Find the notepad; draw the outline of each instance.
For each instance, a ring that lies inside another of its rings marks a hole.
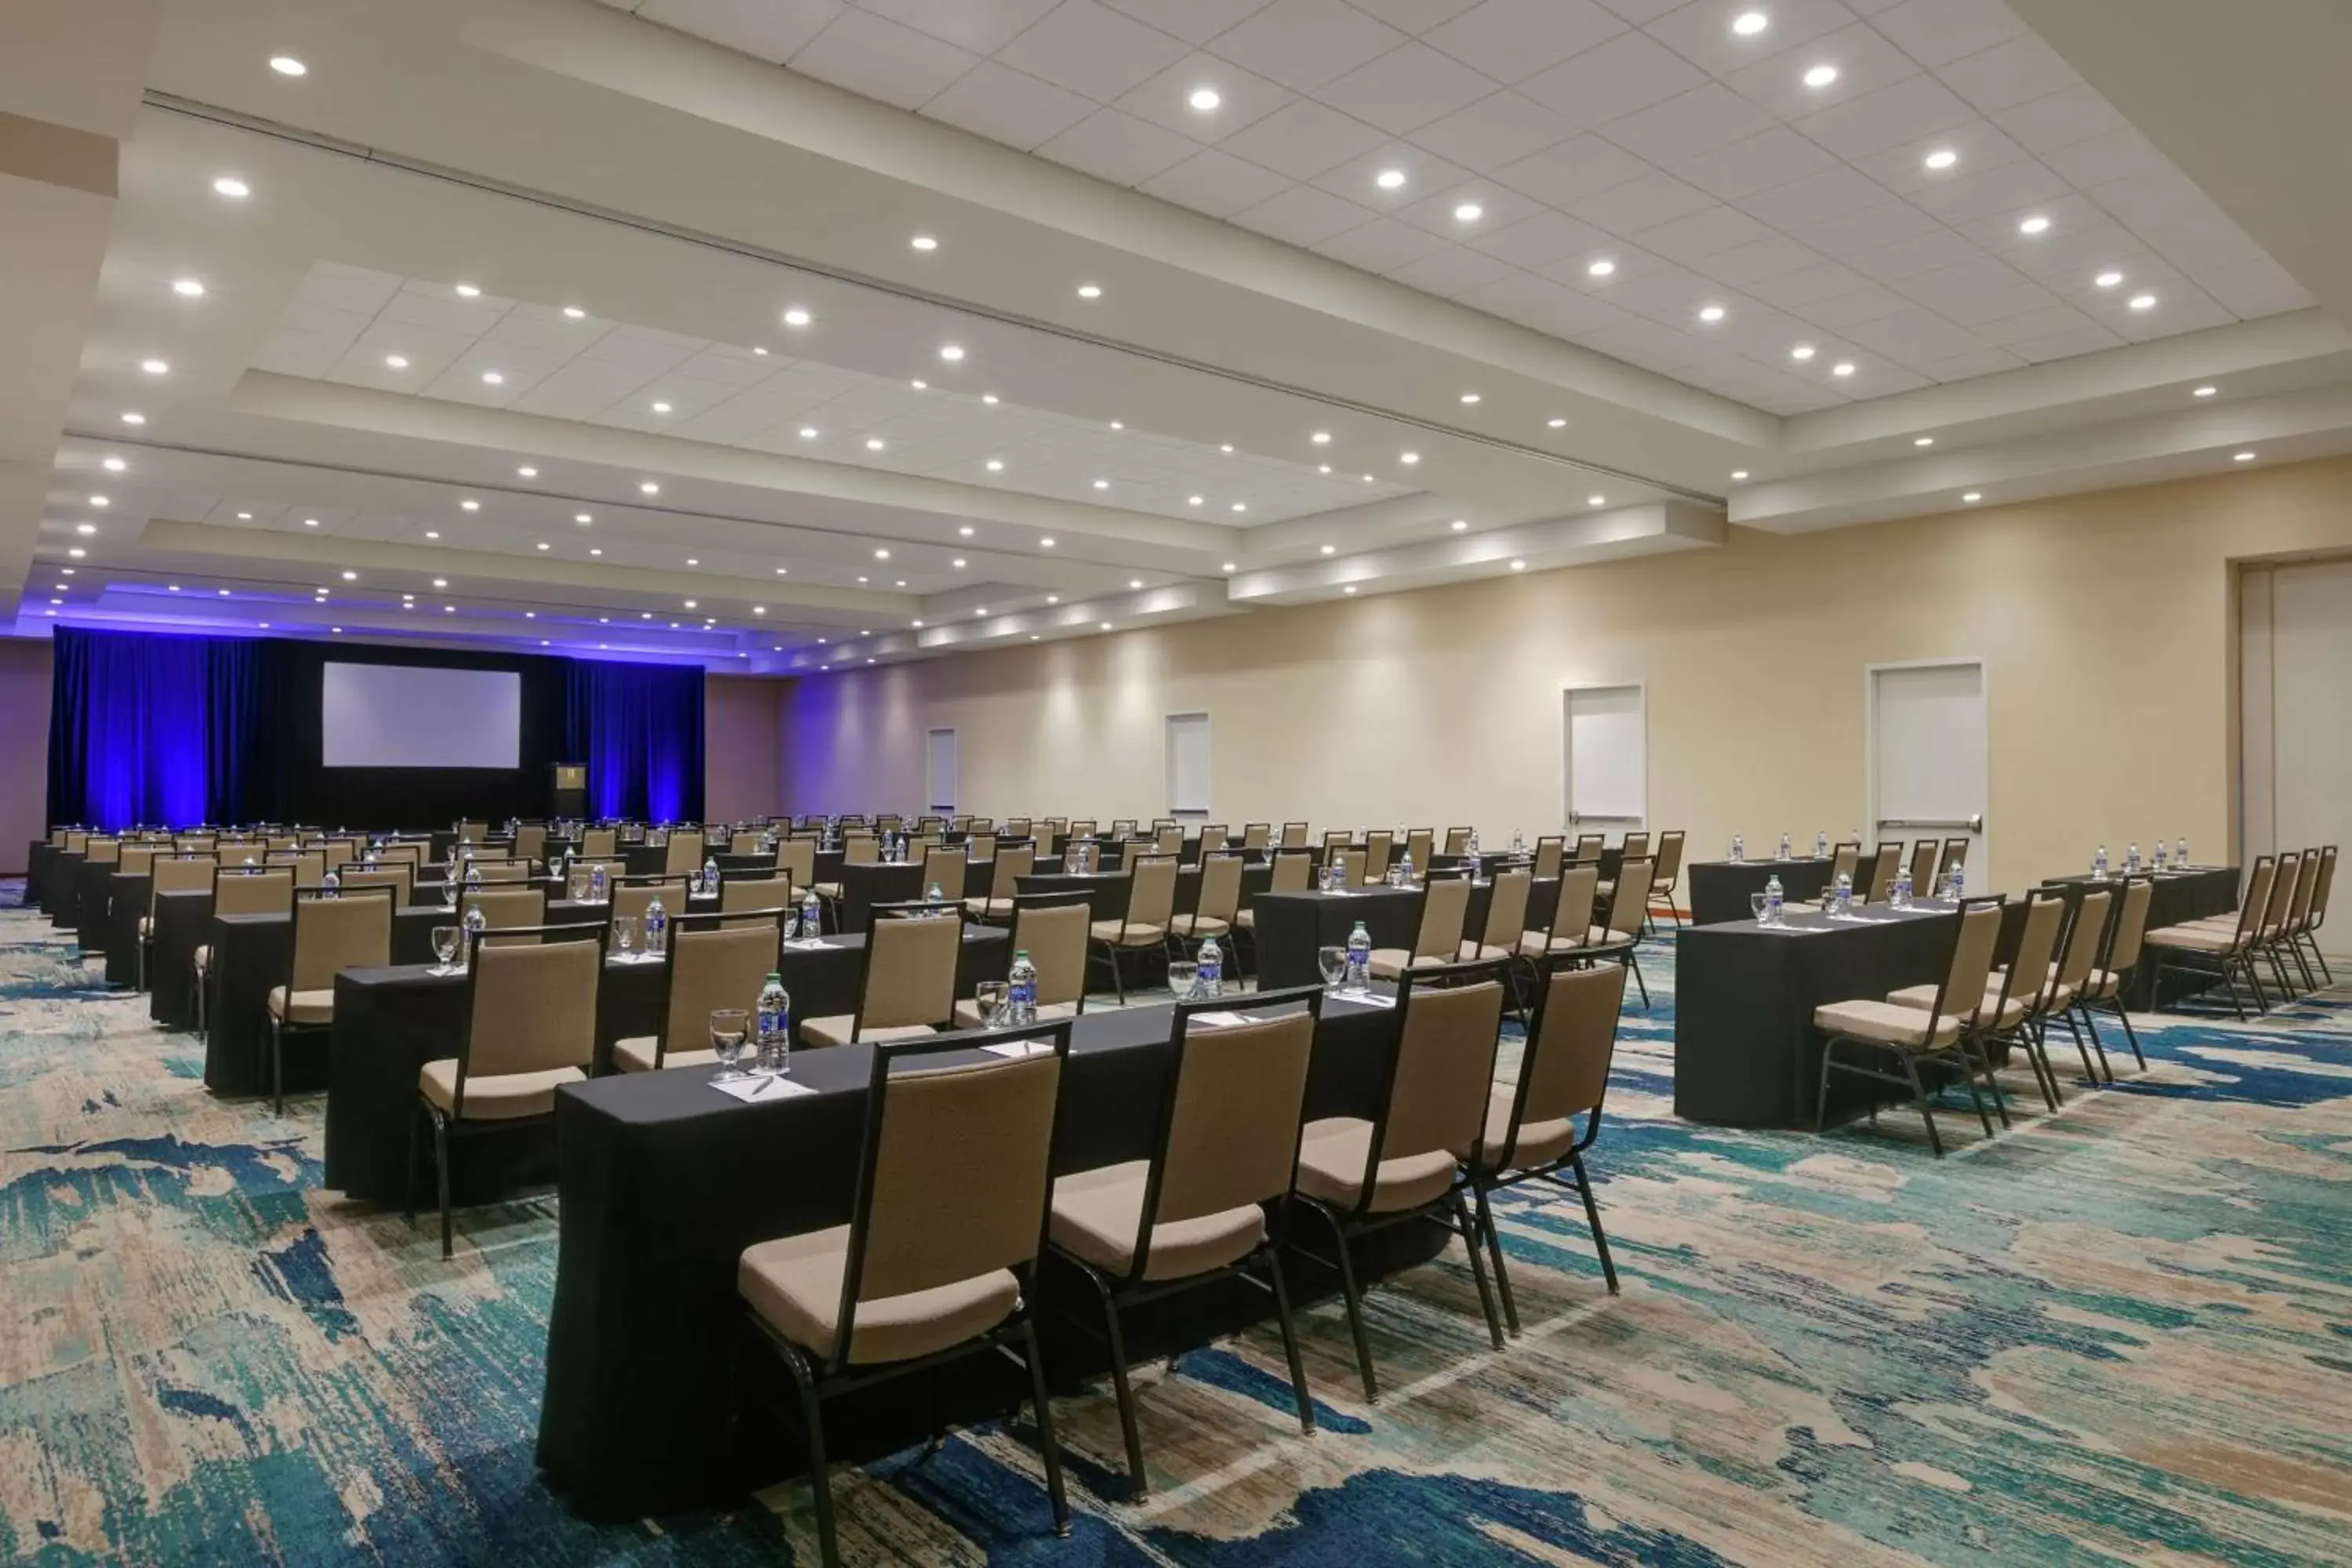
[[[1257,1019],[1238,1012],[1221,1011],[1192,1015],[1192,1022],[1197,1025],[1214,1027],[1244,1026],[1257,1023]]]
[[[827,950],[833,945],[822,938],[799,938],[787,941],[782,943],[782,947],[801,951],[821,951]]]
[[[1055,1047],[1051,1040],[1012,1040],[985,1045],[980,1047],[982,1051],[1006,1058],[1023,1058],[1030,1055],[1051,1052]]]
[[[709,1087],[748,1103],[771,1102],[816,1093],[814,1089],[805,1084],[787,1078],[751,1077],[740,1079],[710,1081]]]

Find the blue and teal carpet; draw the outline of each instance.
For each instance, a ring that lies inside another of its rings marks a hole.
[[[1278,1340],[1260,1332],[1143,1373],[1139,1392],[1156,1490],[1141,1506],[1124,1502],[1118,1424],[1106,1389],[1056,1405],[1074,1459],[1075,1538],[1050,1537],[1034,1448],[993,1427],[835,1480],[852,1563],[1370,1568],[1388,1564],[2352,1562],[2352,990],[2243,1027],[2200,1018],[2145,1021],[2151,1066],[1987,1143],[1963,1110],[1942,1120],[1959,1152],[1933,1163],[1910,1114],[1828,1137],[1722,1132],[1671,1118],[1672,952],[1658,942],[1646,963],[1657,1005],[1627,1016],[1595,1167],[1625,1292],[1605,1295],[1574,1199],[1512,1198],[1503,1211],[1526,1336],[1491,1353],[1460,1253],[1376,1289],[1370,1313],[1386,1396],[1364,1407],[1337,1307],[1310,1313],[1307,1351],[1323,1429],[1302,1440],[1289,1416]],[[784,1484],[745,1510],[606,1528],[578,1523],[539,1486],[531,1458],[557,1241],[551,1200],[467,1212],[452,1264],[425,1228],[345,1205],[318,1188],[321,1106],[215,1100],[201,1089],[199,1047],[148,1025],[143,999],[106,993],[72,947],[0,890],[0,1560],[47,1564],[770,1563],[815,1561],[806,1489]]]

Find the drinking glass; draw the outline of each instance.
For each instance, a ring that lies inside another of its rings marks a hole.
[[[781,940],[791,941],[796,936],[800,919],[796,913],[785,913],[780,916],[780,925]]]
[[[1170,987],[1176,1000],[1181,1002],[1192,999],[1197,984],[1198,963],[1191,961],[1171,961],[1167,966]]]
[[[458,973],[456,960],[462,934],[461,928],[455,924],[432,927],[431,935],[432,947],[438,962],[432,973],[444,975]]]
[[[1767,894],[1761,891],[1755,891],[1750,894],[1751,911],[1757,923],[1760,925],[1767,923]]]
[[[709,1033],[712,1049],[717,1057],[720,1068],[714,1079],[736,1079],[746,1076],[738,1065],[750,1032],[750,1014],[744,1009],[717,1009],[709,1015]]]
[[[639,920],[634,916],[614,916],[612,921],[612,949],[624,961],[633,961],[636,952],[639,931]]]
[[[1324,946],[1318,950],[1318,963],[1327,989],[1336,992],[1345,977],[1348,966],[1348,954],[1345,946]]]
[[[588,891],[589,874],[585,868],[575,865],[569,869],[567,880],[567,893],[570,900],[576,902],[584,900]]]
[[[458,904],[459,885],[454,879],[443,883],[443,900],[445,909],[455,910]]]
[[[984,1027],[994,1028],[1004,1026],[1009,1006],[1009,984],[1000,981],[981,982],[975,988],[975,999]]]

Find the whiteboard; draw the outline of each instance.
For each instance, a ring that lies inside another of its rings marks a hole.
[[[1169,714],[1166,719],[1166,766],[1169,809],[1173,814],[1205,813],[1211,810],[1211,742],[1210,716],[1204,712]]]
[[[955,811],[958,763],[957,731],[952,728],[930,729],[927,734],[927,804],[929,811]]]
[[[322,767],[513,769],[519,766],[522,683],[517,671],[328,662],[321,668]]]

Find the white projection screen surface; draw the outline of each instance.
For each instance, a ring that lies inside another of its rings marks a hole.
[[[519,766],[521,710],[521,675],[513,671],[328,662],[322,667],[321,764],[326,767],[513,769]]]

